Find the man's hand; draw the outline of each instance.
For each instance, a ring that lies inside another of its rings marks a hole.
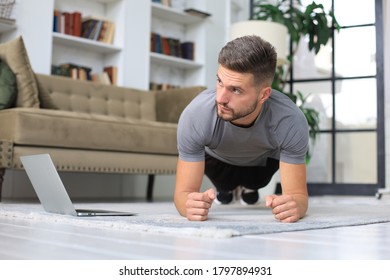
[[[209,211],[216,196],[215,189],[210,189],[202,193],[198,192],[193,192],[188,194],[186,204],[185,203],[186,211],[186,216],[188,220],[195,221],[202,221],[207,220]]]
[[[307,209],[301,209],[300,205],[294,197],[293,195],[279,195],[281,196],[274,195],[270,195],[266,197],[266,207],[272,208],[272,212],[277,220],[284,222],[295,222],[299,220],[303,216]]]
[[[282,188],[282,195],[270,195],[266,197],[266,206],[272,208],[272,212],[277,220],[288,223],[291,222],[295,222],[304,217],[308,208],[308,195],[306,183],[306,164],[291,164],[281,161],[280,162],[280,176]]]

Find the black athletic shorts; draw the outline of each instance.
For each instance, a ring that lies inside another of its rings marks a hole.
[[[279,160],[267,158],[266,166],[237,166],[226,163],[212,157],[206,153],[205,160],[205,174],[219,191],[229,191],[233,190],[238,186],[243,186],[249,189],[257,190],[263,187],[267,186],[273,176],[279,168]]]

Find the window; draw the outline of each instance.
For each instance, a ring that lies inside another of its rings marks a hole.
[[[384,101],[382,0],[370,0],[362,1],[357,5],[355,0],[317,0],[328,10],[333,9],[335,16],[342,28],[339,32],[332,32],[332,40],[315,55],[307,50],[305,40],[301,40],[298,50],[294,55],[292,71],[290,77],[290,91],[300,91],[308,96],[307,105],[317,110],[320,114],[320,129],[318,140],[312,146],[313,155],[308,166],[308,186],[310,195],[333,194],[370,195],[385,185],[384,125]],[[309,5],[313,0],[301,0],[302,4]]]

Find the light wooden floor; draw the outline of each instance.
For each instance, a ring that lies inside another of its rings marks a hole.
[[[229,259],[308,260],[390,260],[390,223],[386,223],[363,226],[348,227],[262,235],[247,236],[223,239],[176,237],[161,235],[133,233],[110,230],[100,230],[55,224],[48,224],[35,221],[22,221],[0,217],[0,259],[24,260],[41,259],[53,259],[60,260],[73,259],[77,260],[88,259],[92,260],[103,259],[135,259],[139,260],[160,259],[172,260],[185,259],[205,260],[210,259]]]

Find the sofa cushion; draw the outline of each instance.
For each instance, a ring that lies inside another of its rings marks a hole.
[[[14,103],[16,99],[17,93],[16,83],[16,79],[14,74],[9,67],[5,62],[0,60],[0,110],[11,107]]]
[[[143,120],[110,116],[96,114],[80,113],[66,111],[31,108],[13,108],[0,111],[0,139],[12,139],[15,145],[20,145],[54,147],[63,148],[75,148],[87,150],[120,151],[177,155],[176,138],[177,125]]]
[[[6,62],[16,77],[17,89],[18,89],[16,103],[16,107],[39,107],[38,89],[34,74],[31,67],[28,56],[22,37],[19,37],[11,41],[1,44],[0,45],[0,58]]]
[[[74,112],[98,114],[122,118],[137,119],[152,121],[156,121],[155,102],[155,96],[152,92],[115,86],[105,85],[87,81],[73,80],[69,78],[57,76],[52,76],[37,74],[37,79],[49,93],[54,106],[61,110]]]
[[[156,119],[157,121],[173,123],[178,123],[179,118],[182,112],[192,99],[206,88],[201,86],[192,86],[194,87],[177,88],[160,91],[155,91],[156,99]]]
[[[39,93],[39,100],[40,106],[41,108],[54,109],[58,109],[56,105],[54,103],[52,99],[48,90],[47,89],[38,78],[36,74],[34,72],[34,76],[36,80]]]

